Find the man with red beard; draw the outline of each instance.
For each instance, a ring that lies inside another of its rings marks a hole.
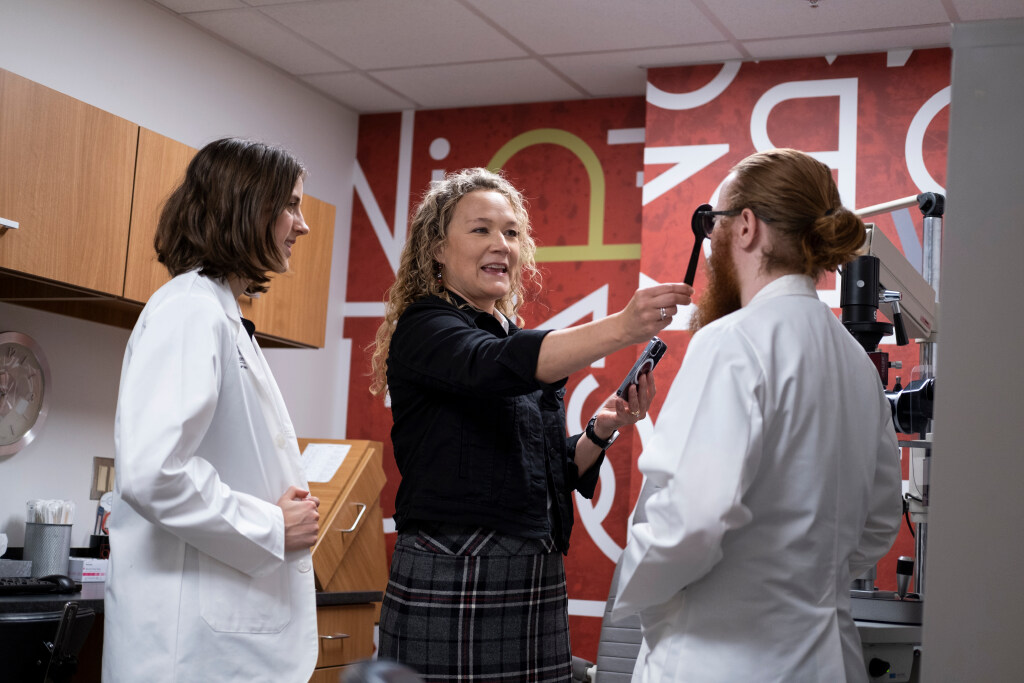
[[[721,188],[717,207],[697,210],[711,241],[711,277],[691,324],[694,335],[659,417],[657,433],[640,458],[638,466],[656,492],[643,504],[623,555],[615,618],[639,611],[648,650],[638,661],[633,680],[705,682],[716,681],[867,681],[859,639],[849,608],[849,583],[885,555],[897,533],[901,515],[899,451],[888,405],[877,372],[861,347],[816,294],[815,280],[854,258],[866,238],[863,222],[843,206],[829,167],[796,150],[782,149],[754,154],[735,166]]]

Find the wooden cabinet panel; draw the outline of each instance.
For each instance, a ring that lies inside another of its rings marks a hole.
[[[343,441],[299,439],[300,448],[304,450],[309,442],[350,444],[350,452],[329,482],[310,482],[310,492],[321,500],[320,512],[321,518],[319,537],[312,551],[315,577],[319,588],[330,591],[385,591],[388,577],[381,508],[379,502],[380,493],[386,480],[382,466],[382,443],[374,441]]]
[[[269,335],[315,347],[324,347],[335,215],[335,207],[306,193],[302,203],[302,212],[310,233],[296,241],[287,273],[273,275],[268,292],[256,299],[240,298],[242,314],[253,321],[257,330]]]
[[[375,615],[375,605],[371,603],[349,605],[323,606],[317,608],[319,651],[317,668],[338,666],[370,657],[374,652],[373,635]]]
[[[7,229],[0,238],[0,267],[101,292],[119,296],[123,290],[134,167],[139,126],[9,72],[0,71],[0,217],[20,223],[19,229]]]
[[[157,222],[164,203],[170,194],[182,181],[189,162],[196,152],[193,148],[144,128],[140,128],[138,150],[135,168],[135,182],[124,289],[124,297],[144,304],[154,292],[169,279],[168,271],[157,260],[154,244]]]
[[[333,573],[323,582],[324,590],[335,591],[343,591],[374,590],[384,592],[388,579],[382,510],[378,501],[367,507],[357,526],[354,521],[347,526],[342,526],[353,515],[358,516],[360,509],[354,506],[347,510],[340,510],[336,518],[328,521],[327,533],[339,534],[343,540],[336,547],[339,552],[343,552],[342,561],[337,564]],[[347,534],[338,530],[352,528],[357,527]],[[379,498],[379,492],[374,498]]]
[[[319,668],[315,670],[308,683],[339,683],[341,675],[346,667],[342,666],[335,667]]]
[[[367,572],[366,562],[371,558],[359,555],[357,551],[365,545],[359,542],[364,535],[363,530],[368,530],[366,536],[383,535],[379,498],[384,482],[383,474],[369,462],[355,473],[356,479],[353,486],[340,498],[321,525],[321,535],[315,550],[319,554],[313,558],[317,576],[325,590],[358,590],[381,589],[376,585],[361,586],[356,581],[356,573],[373,576]],[[338,585],[332,580],[336,576],[344,581],[346,585]],[[379,546],[383,554],[383,542]]]

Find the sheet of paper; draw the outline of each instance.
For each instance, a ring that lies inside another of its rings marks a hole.
[[[350,449],[349,444],[309,443],[304,450],[300,459],[300,463],[309,482],[329,482],[342,464]]]

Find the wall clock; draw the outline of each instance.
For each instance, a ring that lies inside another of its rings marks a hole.
[[[48,362],[39,344],[29,336],[18,332],[0,332],[0,456],[10,455],[19,451],[38,435],[47,414],[50,376]]]

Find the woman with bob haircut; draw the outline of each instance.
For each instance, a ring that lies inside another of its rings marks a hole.
[[[110,525],[111,558],[105,596],[104,681],[266,680],[307,682],[318,654],[313,573],[309,548],[317,540],[319,501],[309,495],[292,424],[275,380],[253,336],[253,324],[241,318],[237,297],[267,290],[268,272],[285,273],[296,240],[309,232],[301,214],[304,167],[287,151],[258,142],[227,138],[209,143],[190,161],[182,184],[169,196],[160,216],[155,242],[157,255],[173,277],[148,300],[128,341],[122,370],[115,424],[116,478]]]
[[[692,289],[686,284],[669,284],[638,290],[624,309],[601,320],[557,331],[520,329],[518,311],[527,299],[527,284],[539,285],[529,219],[521,193],[499,174],[473,167],[432,183],[415,212],[373,351],[373,394],[390,396],[394,422],[391,434],[401,479],[396,501],[397,540],[381,614],[379,655],[413,667],[427,680],[498,680],[567,681],[572,676],[563,554],[567,552],[573,519],[572,492],[593,497],[603,456],[620,429],[644,418],[655,392],[654,380],[644,375],[623,400],[612,395],[590,421],[585,433],[567,437],[563,399],[568,375],[617,350],[646,341],[671,322],[678,307],[689,303]]]

